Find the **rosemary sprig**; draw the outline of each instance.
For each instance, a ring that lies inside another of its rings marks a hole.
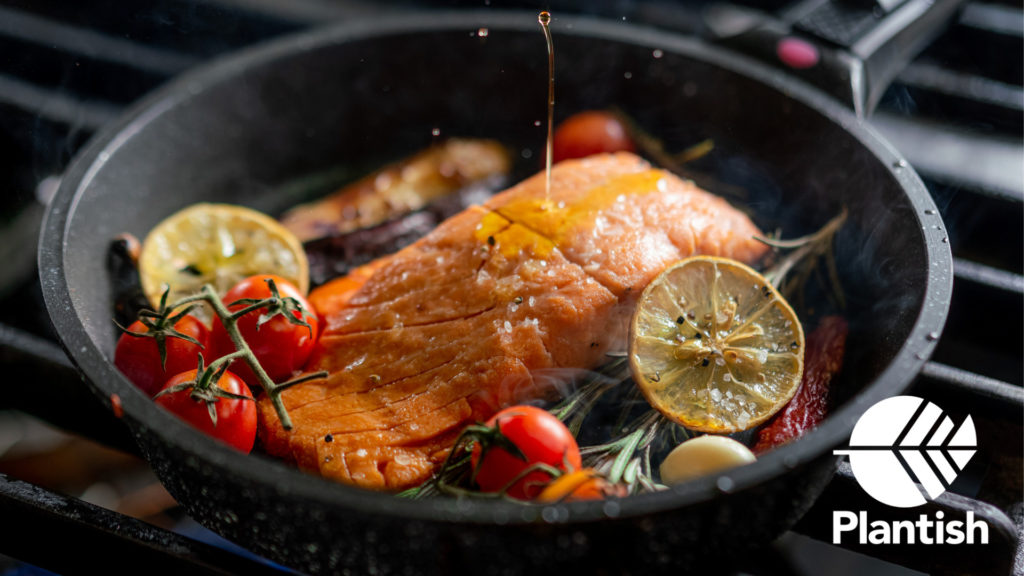
[[[739,186],[723,182],[711,175],[699,172],[686,165],[705,156],[714,150],[714,140],[706,139],[676,153],[668,152],[662,140],[646,131],[633,119],[621,110],[613,109],[612,111],[623,124],[640,153],[650,159],[657,165],[681,177],[692,181],[701,187],[713,191],[717,194],[737,200],[746,200],[748,196],[747,190]]]
[[[802,301],[802,289],[812,274],[820,272],[819,265],[823,259],[829,280],[828,284],[839,307],[845,308],[845,296],[842,290],[834,253],[834,238],[848,218],[848,210],[844,207],[841,212],[816,232],[799,238],[788,240],[756,236],[755,239],[777,250],[792,250],[765,271],[764,277],[790,301],[795,297]]]
[[[525,468],[496,492],[484,492],[472,489],[476,476],[488,450],[499,448],[520,459],[527,460],[518,447],[502,433],[498,424],[491,426],[476,424],[467,426],[459,436],[438,473],[422,484],[399,493],[396,496],[413,499],[419,499],[440,494],[459,497],[494,499],[501,499],[517,503],[526,503],[509,495],[509,490],[524,478],[537,471],[543,471],[553,479],[565,473],[559,468],[542,463],[534,463]],[[480,454],[476,469],[472,465],[472,453],[478,449]]]
[[[560,403],[549,410],[554,416],[565,423],[574,437],[578,436],[584,420],[606,392],[611,390],[629,378],[629,368],[625,357],[616,358],[602,366],[586,381]]]
[[[580,448],[584,466],[594,468],[613,484],[623,482],[628,488],[629,494],[665,489],[655,481],[651,464],[651,451],[660,431],[670,423],[658,411],[650,410],[627,427],[622,435],[605,444]]]

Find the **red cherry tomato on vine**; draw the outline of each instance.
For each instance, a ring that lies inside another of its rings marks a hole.
[[[196,368],[200,351],[209,358],[209,331],[200,321],[190,315],[185,315],[174,326],[174,330],[191,337],[200,343],[202,347],[184,339],[168,336],[164,338],[166,353],[166,362],[163,366],[156,339],[152,337],[141,337],[126,333],[121,335],[116,345],[114,359],[115,366],[147,395],[151,396],[157,393],[172,375]],[[141,334],[149,333],[149,329],[139,320],[128,326],[128,331]]]
[[[206,400],[192,398],[193,389],[186,389],[161,395],[156,398],[155,402],[199,430],[245,453],[249,453],[254,445],[257,427],[257,410],[249,388],[238,376],[227,370],[218,380],[217,385],[225,392],[250,398],[245,400],[222,397],[215,398],[216,423],[212,420]],[[197,371],[193,369],[176,375],[169,379],[163,389],[169,388],[195,380]]]
[[[290,322],[285,316],[279,315],[257,327],[259,317],[267,308],[255,310],[241,317],[237,323],[239,331],[269,377],[276,382],[284,381],[304,366],[312,350],[318,335],[319,320],[316,312],[295,286],[280,276],[270,275],[256,275],[245,279],[233,287],[222,299],[227,304],[244,299],[263,299],[271,297],[272,293],[266,280],[273,280],[282,298],[294,298],[309,313],[304,317],[310,328]],[[214,319],[211,341],[219,357],[235,351],[234,345],[218,317]],[[235,360],[230,368],[252,386],[259,386],[258,381],[245,360]],[[245,305],[229,306],[230,311],[241,310]],[[303,318],[297,311],[292,314],[297,318]]]
[[[614,114],[602,111],[585,111],[569,117],[558,126],[553,135],[553,161],[558,162],[565,159],[580,158],[604,152],[633,151],[635,147],[623,122]]]
[[[484,450],[479,440],[474,446],[471,458],[473,469],[477,470],[476,483],[483,492],[498,492],[507,486],[530,466],[539,463],[546,464],[564,471],[579,469],[581,465],[581,456],[576,440],[564,424],[548,412],[539,408],[524,405],[507,408],[494,415],[485,425],[492,427],[496,426],[502,435],[522,452],[525,460],[519,458],[500,446],[492,443]],[[546,471],[536,470],[529,473],[510,487],[506,493],[512,497],[526,500],[535,498],[552,479],[552,475]]]

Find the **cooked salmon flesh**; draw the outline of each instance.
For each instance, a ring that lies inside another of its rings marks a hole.
[[[752,262],[765,253],[754,223],[726,202],[626,152],[559,163],[552,171],[550,193],[546,193],[545,174],[539,174],[443,222],[428,235],[408,247],[319,288],[310,298],[324,319],[324,332],[307,370],[328,370],[329,378],[297,385],[281,395],[294,423],[291,431],[283,430],[268,399],[260,399],[261,437],[267,451],[323,476],[367,488],[399,490],[422,483],[440,466],[461,429],[475,421],[483,421],[506,405],[553,396],[553,379],[533,375],[559,368],[593,368],[603,363],[609,350],[623,350],[635,299],[650,281],[673,262],[695,254],[717,255]]]

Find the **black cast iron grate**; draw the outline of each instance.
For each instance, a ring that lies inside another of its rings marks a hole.
[[[1024,123],[1024,12],[1016,2],[971,2],[955,24],[902,72],[884,97],[871,122],[903,152],[925,180],[943,216],[955,258],[955,283],[949,322],[933,356],[912,389],[960,417],[970,413],[977,424],[982,452],[951,492],[930,505],[943,510],[948,520],[963,518],[969,510],[992,525],[992,543],[983,552],[988,568],[1000,572],[1024,570],[1020,533],[1024,516],[1021,495],[1024,339],[1019,322],[1024,316],[1024,248],[1021,213],[1024,206],[1024,147],[1020,136]],[[0,0],[0,107],[0,175],[6,194],[0,202],[0,256],[7,265],[0,273],[0,364],[7,374],[0,397],[0,408],[22,410],[111,446],[134,452],[133,442],[83,386],[52,335],[35,279],[34,246],[43,206],[75,150],[125,106],[170,77],[210,57],[265,39],[332,20],[409,7],[410,1],[387,7],[359,1],[161,0],[139,9],[109,0],[81,4],[54,0]],[[0,474],[0,517],[7,527],[14,518],[24,529],[10,530],[0,543],[0,553],[63,573],[92,572],[93,566],[81,560],[104,550],[123,569],[200,573],[278,572],[249,559]],[[551,2],[551,8],[596,13],[692,32],[699,31],[702,2],[620,2],[603,5],[568,0]],[[826,542],[831,539],[831,510],[862,508],[881,518],[885,513],[858,489],[846,465],[796,531]],[[951,548],[878,547],[857,551],[930,573],[968,573],[978,569],[978,556],[959,554]],[[12,385],[26,378],[49,383],[49,396],[61,395],[67,401],[46,404],[32,388]],[[753,574],[784,573],[783,563],[770,561],[738,568]],[[64,551],[56,555],[48,543],[58,534]],[[431,4],[479,7],[479,3],[451,1]]]

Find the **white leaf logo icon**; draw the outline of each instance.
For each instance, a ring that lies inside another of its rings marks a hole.
[[[914,396],[898,396],[878,402],[862,416],[852,432],[849,449],[833,453],[849,455],[852,470],[860,486],[875,499],[890,506],[905,508],[918,506],[938,497],[948,488],[967,464],[976,451],[976,433],[972,419],[968,415],[957,428],[951,419],[935,404]]]

